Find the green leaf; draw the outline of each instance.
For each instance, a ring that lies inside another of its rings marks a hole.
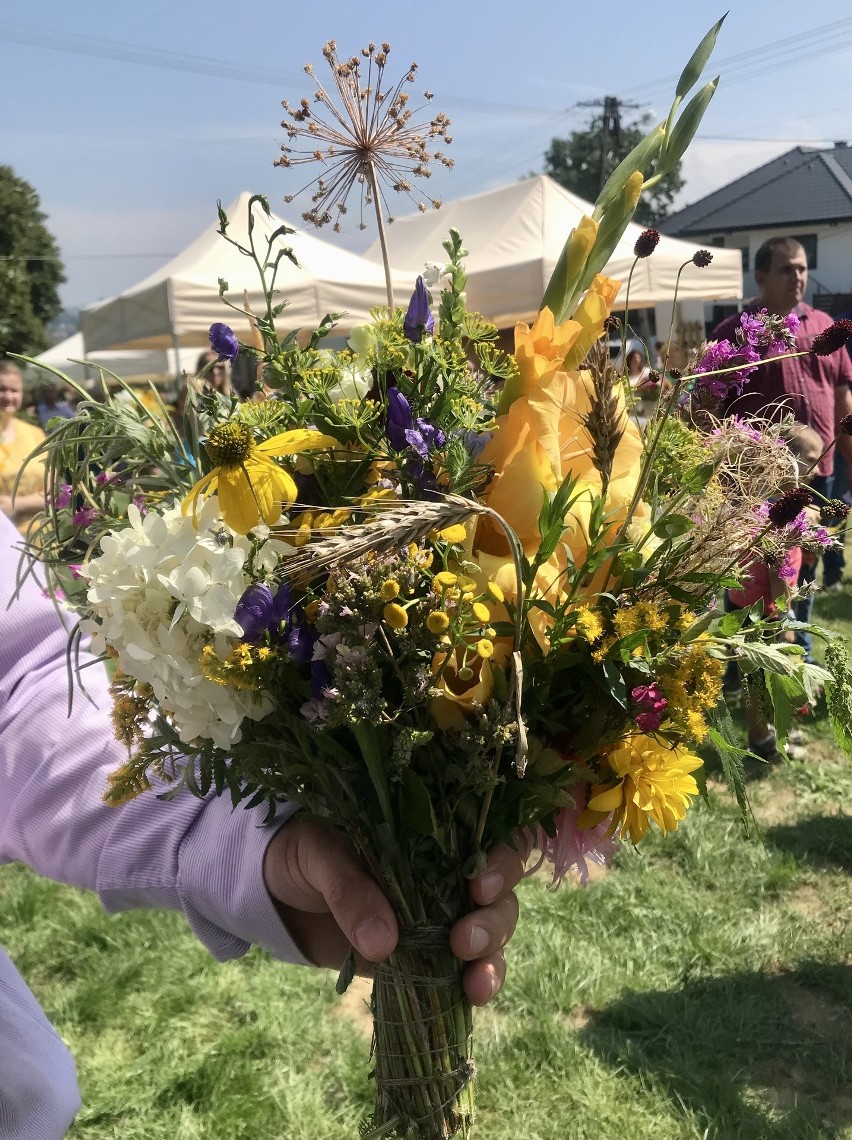
[[[350,947],[345,958],[335,985],[335,990],[338,995],[342,995],[346,992],[356,973],[356,962],[354,948]]]
[[[715,463],[702,463],[687,470],[681,478],[680,485],[683,490],[696,495],[707,486],[715,473]]]
[[[436,834],[438,827],[429,793],[424,783],[409,767],[403,770],[401,781],[401,793],[399,801],[403,823],[413,835],[426,836]]]
[[[728,13],[725,13],[711,28],[706,34],[683,69],[676,90],[676,99],[683,99],[697,82],[715,47],[718,34]]]
[[[657,156],[665,140],[665,124],[661,120],[618,165],[608,179],[595,204],[594,217],[599,219],[610,205],[616,201],[623,191],[628,180],[637,170],[644,174],[646,169]]]
[[[750,835],[750,812],[745,787],[745,772],[742,759],[749,753],[735,744],[735,730],[729,712],[721,705],[722,712],[717,713],[717,728],[708,727],[708,740],[714,747],[719,757],[728,786],[736,798],[745,834]]]
[[[691,142],[700,124],[719,83],[718,76],[696,94],[685,107],[672,131],[662,152],[660,161],[654,177],[658,178],[671,171],[683,156]]]
[[[681,536],[694,528],[694,521],[687,516],[675,514],[668,514],[660,517],[651,528],[651,533],[658,537],[665,539],[672,539]]]

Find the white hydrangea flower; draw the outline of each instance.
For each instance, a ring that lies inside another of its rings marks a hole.
[[[237,603],[251,581],[245,569],[252,546],[250,538],[230,531],[222,522],[216,497],[209,497],[198,515],[197,526],[182,514],[180,504],[142,516],[132,503],[128,509],[129,527],[103,536],[100,554],[81,567],[81,575],[88,580],[88,608],[93,616],[82,623],[83,632],[91,634],[94,652],[104,652],[108,645],[118,653],[118,666],[131,677],[150,685],[161,708],[168,713],[182,741],[189,743],[201,736],[226,750],[240,739],[242,719],[259,720],[271,711],[272,701],[262,694],[220,685],[202,675],[200,664],[204,648],[209,645],[224,658],[243,632],[234,618]],[[265,551],[265,546],[284,548],[284,544],[266,541],[259,557],[271,568],[281,551]]]

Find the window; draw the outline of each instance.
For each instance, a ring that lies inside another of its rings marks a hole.
[[[797,234],[792,236],[794,240],[800,243],[805,251],[807,258],[807,264],[809,269],[817,269],[817,248],[818,240],[816,234]]]
[[[750,250],[748,246],[740,248],[742,264],[742,270],[745,274],[749,271],[750,265]]]
[[[721,248],[725,247],[725,239],[724,235],[719,235],[711,238],[710,244],[714,247]]]

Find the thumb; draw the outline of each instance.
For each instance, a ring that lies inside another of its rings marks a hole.
[[[271,840],[264,859],[264,880],[271,895],[280,905],[284,921],[306,955],[319,964],[339,964],[347,941],[367,960],[378,961],[388,956],[397,944],[398,928],[392,907],[376,882],[337,835],[320,823],[294,818],[286,823]]]

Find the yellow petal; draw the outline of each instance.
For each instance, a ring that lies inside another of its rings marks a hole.
[[[201,478],[191,489],[182,502],[182,513],[184,517],[189,514],[191,507],[193,522],[195,523],[197,516],[198,499],[201,494],[206,492],[209,486],[215,483],[219,476],[221,468],[216,467],[209,473]]]
[[[246,462],[247,475],[261,517],[267,525],[274,525],[278,520],[285,505],[289,506],[297,497],[297,487],[289,473],[266,456],[256,456]]]
[[[255,452],[271,455],[290,455],[305,451],[339,447],[338,442],[335,438],[311,429],[292,429],[269,438],[254,448]]]
[[[242,468],[223,469],[220,473],[218,483],[219,504],[224,521],[234,531],[244,535],[260,522],[259,507],[248,479]]]
[[[608,813],[617,809],[623,803],[623,783],[619,782],[612,787],[601,792],[589,799],[587,806],[589,810],[597,812]]]

